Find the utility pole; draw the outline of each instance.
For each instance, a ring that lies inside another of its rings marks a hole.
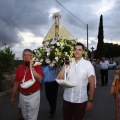
[[[94,50],[93,52],[94,48],[95,47],[90,48],[92,49],[91,56],[91,58],[94,58]]]
[[[87,25],[87,53],[88,51],[88,23]]]

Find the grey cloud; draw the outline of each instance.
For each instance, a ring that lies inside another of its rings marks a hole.
[[[12,45],[13,43],[13,45],[20,42],[20,37],[18,36],[16,31],[15,28],[12,27],[7,25],[6,23],[0,20],[0,29],[1,27],[0,32],[0,44],[1,42],[0,47],[4,45],[5,44],[7,44]]]
[[[100,14],[98,17],[95,13],[95,11],[93,11],[92,7],[96,7],[94,6],[101,1],[97,0],[91,0],[93,1],[87,0],[58,0],[61,4],[65,6],[65,7],[82,21],[85,23],[83,23],[78,20],[67,11],[59,4],[54,0],[0,0],[0,46],[1,48],[4,44],[5,43],[10,44],[15,47],[15,44],[21,44],[22,40],[23,40],[18,34],[19,30],[21,32],[27,32],[25,31],[31,32],[36,36],[42,37],[46,37],[45,36],[50,28],[54,22],[53,18],[49,18],[49,13],[51,8],[55,8],[60,10],[60,15],[61,13],[62,17],[60,20],[61,24],[66,27],[69,32],[76,38],[82,38],[87,39],[86,36],[87,33],[86,24],[88,24],[89,33],[89,37],[95,38],[96,39],[98,34],[98,30],[99,24]],[[115,5],[113,9],[110,10],[103,14],[104,36],[105,39],[114,39],[118,42],[120,38],[119,34],[120,28],[119,26],[120,22],[120,17],[119,19],[120,13],[119,11],[120,7],[120,1],[118,0],[117,0]],[[97,44],[92,42],[91,42],[91,44]]]
[[[17,43],[21,42],[19,37],[18,35],[18,31],[23,31],[21,32],[28,31],[29,31],[37,35],[41,36],[44,34],[40,31],[41,28],[42,29],[44,25],[49,22],[48,19],[48,9],[44,9],[46,5],[46,8],[49,8],[49,3],[45,2],[44,2],[37,0],[35,2],[32,0],[1,0],[0,3],[0,44],[1,42],[0,46],[1,46],[5,43],[10,44],[10,43],[14,45],[16,43]],[[39,27],[40,29],[39,29],[35,29]],[[36,30],[39,30],[39,32],[38,34],[38,31]]]

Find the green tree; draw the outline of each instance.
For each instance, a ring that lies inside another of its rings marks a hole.
[[[120,49],[120,45],[111,43],[104,43],[104,47],[105,57],[109,59],[113,59],[112,60],[115,58],[120,56],[120,51],[119,53]],[[94,57],[96,58],[98,57],[97,56]],[[96,49],[95,52],[96,53]],[[99,56],[99,54],[97,55]],[[101,58],[99,57],[97,58]],[[96,55],[96,54],[95,54],[95,55]]]
[[[104,40],[103,42],[104,36],[103,23],[103,17],[101,14],[100,19],[99,27],[98,34],[98,39],[97,50],[95,52],[95,56],[96,58],[100,58],[104,56],[105,56],[105,55],[104,51],[105,53],[104,48]]]
[[[111,43],[106,43],[104,44],[105,48],[105,54],[106,58],[110,58],[109,59],[111,58],[112,59],[120,56],[120,51],[119,53],[120,49],[120,45]]]
[[[2,81],[4,78],[3,74],[7,73],[5,74],[11,74],[13,72],[14,66],[14,59],[15,55],[12,51],[10,46],[5,45],[3,49],[0,49],[0,91],[4,90],[3,89]]]

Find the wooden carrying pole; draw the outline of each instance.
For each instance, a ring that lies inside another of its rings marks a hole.
[[[114,100],[116,100],[115,104],[116,102],[116,120],[118,120],[118,116],[119,118],[118,114],[119,110],[118,105],[119,100],[118,97],[119,87],[118,83],[119,85],[119,79],[116,79],[116,97],[115,95],[116,99]]]

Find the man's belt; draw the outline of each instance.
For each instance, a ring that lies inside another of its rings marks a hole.
[[[103,70],[108,70],[108,68],[104,69],[100,69]]]
[[[26,96],[27,96],[31,95],[39,90],[40,89],[38,89],[34,91],[29,93],[20,93],[22,94]]]

